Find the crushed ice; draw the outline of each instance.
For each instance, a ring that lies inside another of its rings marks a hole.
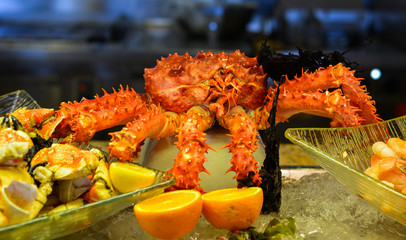
[[[328,173],[316,173],[304,176],[298,180],[283,178],[282,203],[279,214],[261,215],[254,226],[260,231],[266,227],[272,217],[279,217],[284,218],[291,217],[295,218],[297,230],[295,239],[371,239],[406,239],[406,227],[381,213],[377,210],[369,206],[343,186]],[[65,240],[74,239],[112,239],[116,240],[123,239],[154,239],[144,232],[137,222],[133,214],[132,208],[129,208],[113,216],[77,233],[61,238]],[[213,228],[203,217],[193,231],[182,239],[188,240],[213,239],[226,235],[227,231]]]

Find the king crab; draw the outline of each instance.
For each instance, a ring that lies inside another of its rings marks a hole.
[[[205,143],[205,131],[213,126],[216,121],[223,127],[229,130],[233,140],[226,145],[232,153],[231,166],[229,170],[236,172],[235,179],[251,178],[254,184],[261,185],[261,180],[256,161],[251,155],[257,148],[257,130],[269,127],[268,119],[278,84],[267,89],[267,76],[257,62],[257,58],[251,58],[237,50],[232,53],[199,52],[194,58],[187,53],[183,55],[174,54],[157,61],[156,67],[144,70],[146,94],[139,94],[127,87],[109,94],[105,91],[103,96],[90,100],[84,99],[79,102],[62,103],[59,110],[50,115],[48,111],[40,110],[25,110],[13,115],[20,120],[18,115],[31,116],[31,112],[45,111],[47,119],[25,121],[26,127],[33,127],[31,123],[36,123],[36,133],[45,138],[54,137],[76,142],[87,142],[92,138],[95,132],[118,125],[127,124],[121,131],[110,133],[112,138],[108,148],[111,156],[123,161],[131,161],[138,153],[146,138],[158,139],[176,134],[178,140],[176,144],[179,150],[172,168],[168,171],[176,177],[178,183],[170,189],[193,189],[204,191],[199,184],[199,175],[202,171],[207,172],[203,165],[206,160],[205,154],[211,147]],[[361,79],[354,77],[354,72],[340,64],[319,69],[314,72],[304,72],[301,77],[286,79],[280,87],[277,109],[276,122],[283,122],[293,115],[302,112],[327,117],[333,119],[332,126],[356,126],[380,121],[373,103],[364,86],[359,85]]]

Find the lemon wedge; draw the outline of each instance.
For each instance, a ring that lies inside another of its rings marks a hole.
[[[154,171],[147,169],[136,164],[119,162],[113,162],[110,166],[109,171],[110,177],[113,185],[115,189],[122,193],[130,192],[131,191],[152,185],[156,175]]]

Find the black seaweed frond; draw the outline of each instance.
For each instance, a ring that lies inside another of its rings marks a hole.
[[[282,180],[282,176],[280,167],[279,162],[279,149],[280,141],[278,138],[275,117],[276,119],[276,112],[277,100],[279,95],[280,89],[280,85],[279,83],[273,102],[272,108],[268,120],[270,127],[265,130],[265,136],[263,140],[265,144],[265,148],[266,156],[264,160],[263,165],[260,170],[260,172],[262,179],[262,183],[260,187],[262,188],[264,195],[264,201],[261,212],[266,214],[272,212],[279,212],[281,201]]]
[[[264,70],[273,80],[278,81],[285,75],[290,79],[296,76],[300,77],[303,71],[308,71],[313,72],[321,67],[326,68],[331,65],[335,65],[341,63],[345,66],[355,70],[359,67],[358,63],[349,61],[344,55],[350,51],[340,52],[336,51],[330,52],[304,50],[297,46],[298,54],[294,54],[290,53],[286,54],[282,53],[278,53],[269,46],[265,40],[261,45],[261,48],[258,57],[258,63],[262,66]]]

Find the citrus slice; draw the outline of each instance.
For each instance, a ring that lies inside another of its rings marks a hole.
[[[109,171],[110,177],[113,185],[119,192],[124,193],[128,192],[145,187],[150,186],[153,182],[155,178],[156,174],[155,172],[149,169],[139,166],[139,165],[126,162],[125,163],[121,162],[113,162],[110,166]]]
[[[138,203],[134,206],[134,213],[137,220],[141,227],[148,233],[154,237],[164,239],[175,239],[184,236],[193,230],[201,215],[202,207],[202,200],[200,192],[193,190],[175,190],[177,191],[167,192],[142,201]]]
[[[232,231],[245,229],[251,226],[256,220],[260,214],[263,202],[263,193],[261,188],[257,187],[250,187],[248,188],[231,188],[215,190],[202,195],[203,203],[203,207],[202,211],[205,218],[216,228],[225,229]]]

